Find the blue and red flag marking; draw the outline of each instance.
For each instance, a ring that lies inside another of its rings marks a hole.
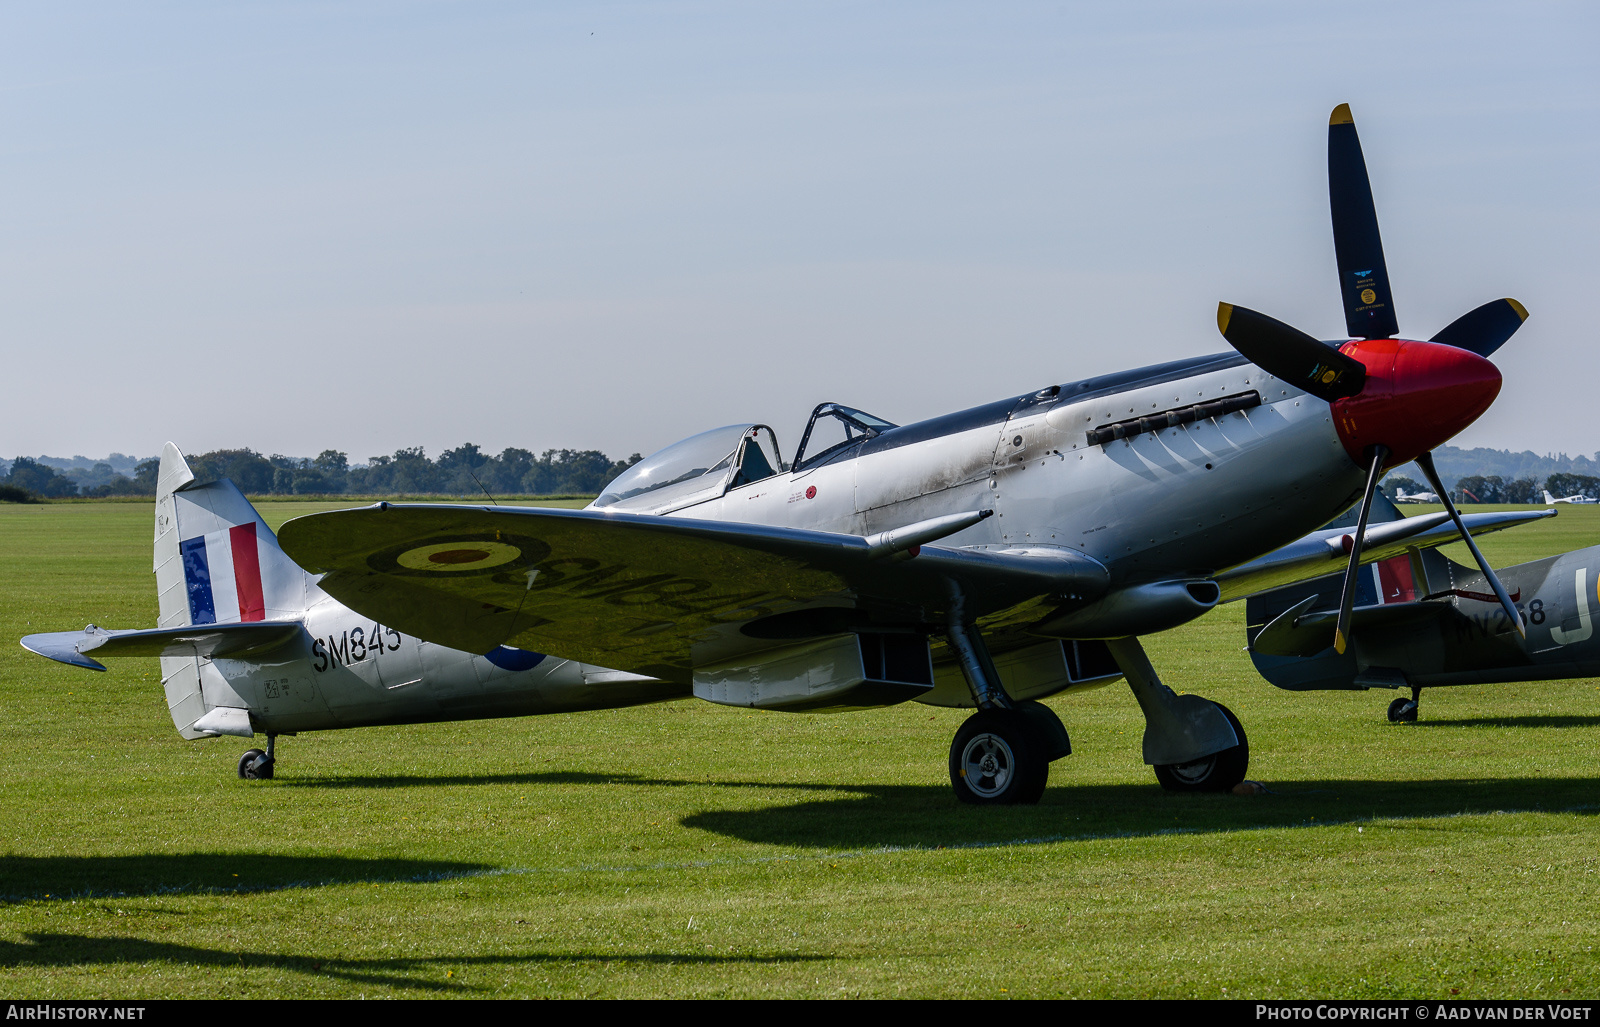
[[[180,547],[192,624],[200,624],[263,621],[266,615],[256,524],[251,522],[227,528],[225,544],[222,530],[180,541]],[[501,645],[485,655],[490,663],[511,673],[529,670],[547,659],[544,654]],[[224,587],[229,576],[234,581],[231,595]]]
[[[265,606],[255,522],[250,522],[228,528],[223,542],[224,531],[183,540],[180,545],[192,624],[265,620]],[[231,576],[233,583],[231,594],[225,590],[219,595],[214,589],[214,581],[224,586]]]

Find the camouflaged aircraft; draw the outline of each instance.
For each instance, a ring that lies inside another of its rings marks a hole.
[[[292,519],[275,539],[228,483],[195,484],[169,445],[158,490],[157,577],[164,626],[153,631],[60,633],[23,642],[56,659],[160,650],[173,718],[185,735],[268,733],[269,751],[240,761],[244,777],[270,768],[274,735],[320,727],[575,710],[683,698],[783,712],[847,712],[910,702],[977,710],[956,731],[947,762],[956,797],[980,805],[1037,802],[1053,762],[1072,751],[1065,725],[1043,698],[1126,680],[1144,715],[1143,757],[1168,790],[1227,790],[1245,778],[1249,748],[1243,724],[1223,706],[1162,684],[1138,638],[1196,619],[1220,603],[1346,568],[1334,633],[1340,653],[1348,646],[1356,581],[1363,565],[1406,549],[1479,534],[1542,514],[1457,514],[1366,524],[1381,473],[1413,459],[1435,480],[1430,454],[1490,406],[1502,379],[1488,357],[1520,326],[1527,312],[1512,299],[1488,302],[1424,341],[1400,339],[1363,155],[1347,106],[1329,120],[1329,175],[1334,237],[1349,339],[1326,343],[1250,309],[1220,304],[1217,324],[1235,351],[1060,384],[904,426],[837,402],[818,405],[789,460],[769,426],[745,421],[698,434],[635,464],[584,510],[389,503]],[[1481,572],[1518,633],[1523,620],[1480,555]],[[1356,531],[1317,527],[1360,498]],[[239,604],[224,611],[216,584],[223,565]],[[245,587],[260,566],[262,600]]]
[[[1415,545],[1362,569],[1354,599],[1352,645],[1342,654],[1332,646],[1340,587],[1332,577],[1303,582],[1253,595],[1246,601],[1248,649],[1256,669],[1271,683],[1290,691],[1388,689],[1411,691],[1388,704],[1390,722],[1416,722],[1423,688],[1600,676],[1600,639],[1594,633],[1600,590],[1600,545],[1494,571],[1527,621],[1527,636],[1518,636],[1482,571],[1456,563],[1427,545]],[[1385,526],[1426,517],[1404,518],[1380,499],[1375,509]],[[1525,516],[1555,516],[1554,510]]]

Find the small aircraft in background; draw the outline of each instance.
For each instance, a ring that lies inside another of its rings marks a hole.
[[[1398,697],[1388,707],[1390,721],[1416,721],[1423,688],[1600,676],[1600,638],[1594,631],[1600,616],[1600,545],[1500,569],[1495,572],[1528,620],[1525,640],[1508,631],[1507,618],[1483,573],[1453,562],[1429,546],[1408,546],[1404,552],[1363,569],[1353,614],[1354,644],[1341,655],[1332,646],[1339,584],[1332,575],[1259,594],[1246,600],[1247,639],[1253,664],[1266,680],[1286,690],[1410,689],[1410,698]],[[1378,512],[1379,531],[1411,520],[1391,507]],[[1556,516],[1551,510],[1528,512],[1532,518]]]
[[[1400,504],[1437,504],[1441,501],[1436,493],[1424,491],[1407,495],[1403,488],[1398,488],[1393,502]]]
[[[1250,748],[1242,723],[1220,704],[1163,685],[1139,641],[1233,600],[1346,568],[1334,622],[1334,649],[1347,650],[1362,566],[1414,547],[1464,539],[1506,617],[1491,634],[1523,633],[1523,618],[1473,542],[1473,535],[1543,516],[1542,511],[1461,515],[1446,498],[1443,512],[1367,528],[1383,472],[1414,460],[1443,496],[1430,453],[1489,408],[1502,382],[1489,357],[1520,327],[1528,312],[1510,298],[1484,303],[1424,341],[1400,339],[1364,160],[1347,105],[1329,121],[1329,205],[1349,339],[1326,343],[1248,308],[1219,304],[1217,326],[1234,351],[1058,384],[905,426],[836,402],[818,405],[788,462],[769,426],[744,421],[695,435],[632,466],[584,510],[385,503],[291,519],[275,538],[231,483],[198,484],[173,445],[164,452],[157,492],[156,572],[162,622],[157,629],[29,635],[24,646],[63,662],[99,668],[95,655],[160,655],[173,720],[185,737],[268,734],[268,751],[245,753],[241,776],[270,775],[275,735],[319,728],[582,710],[683,698],[783,712],[846,712],[912,701],[975,711],[954,734],[947,765],[956,798],[976,804],[1036,803],[1053,762],[1072,751],[1063,721],[1039,699],[1125,679],[1144,715],[1143,756],[1165,789],[1227,791],[1245,778]],[[1354,531],[1317,527],[1359,498]]]
[[[1556,498],[1546,488],[1543,492],[1543,500],[1546,505],[1566,504],[1579,505],[1588,505],[1595,504],[1600,501],[1594,498],[1580,494]]]

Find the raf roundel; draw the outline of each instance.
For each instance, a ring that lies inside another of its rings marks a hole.
[[[503,565],[519,558],[523,554],[517,547],[499,542],[473,540],[429,544],[404,551],[396,557],[396,563],[410,570],[440,572],[480,571]]]

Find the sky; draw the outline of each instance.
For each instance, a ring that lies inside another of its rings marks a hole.
[[[226,447],[308,456],[333,447],[357,462],[404,447],[595,448],[619,458],[728,422],[769,422],[790,454],[812,406],[835,400],[901,423],[1096,374],[1225,349],[1214,322],[1219,299],[1265,311],[1323,339],[1344,337],[1326,196],[1326,122],[1335,104],[1351,103],[1370,168],[1402,335],[1423,339],[1480,302],[1513,295],[1532,317],[1495,358],[1506,379],[1499,400],[1455,445],[1579,453],[1600,450],[1593,405],[1600,303],[1600,6],[1578,3],[696,3],[286,2],[263,3],[6,3],[0,20],[0,454],[155,454],[168,439],[191,453]]]

